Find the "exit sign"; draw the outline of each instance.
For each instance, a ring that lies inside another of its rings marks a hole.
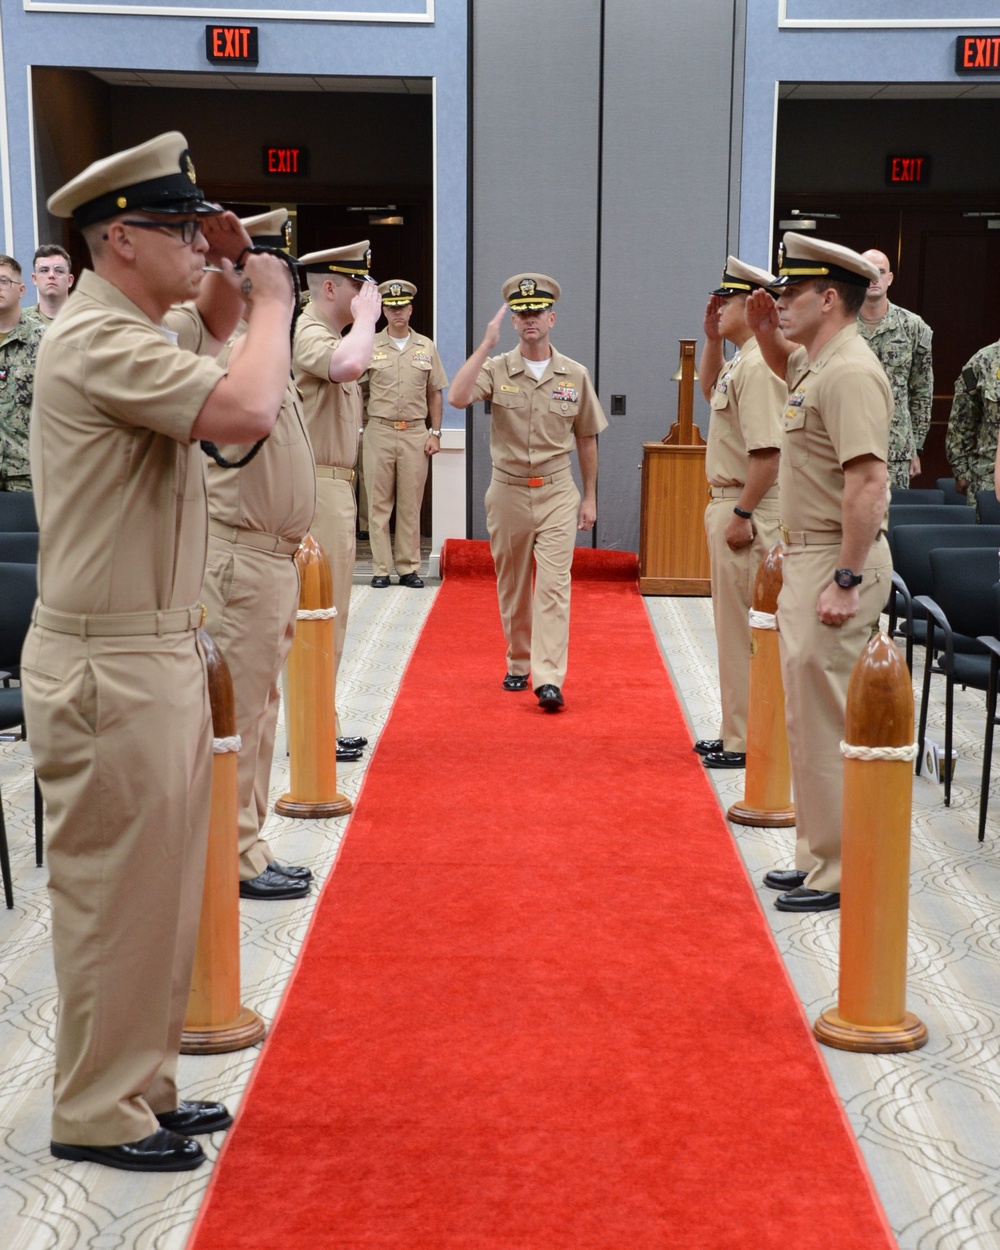
[[[206,35],[206,55],[209,62],[215,64],[256,66],[258,62],[258,28],[254,26],[209,25],[205,27]]]
[[[956,39],[956,70],[961,73],[996,72],[1000,69],[1000,36],[985,36],[963,35]]]
[[[886,159],[886,181],[891,185],[915,185],[928,183],[930,178],[930,157],[925,155],[888,155]]]
[[[297,146],[264,146],[263,151],[263,173],[267,176],[298,177],[307,177],[309,172],[309,148]]]

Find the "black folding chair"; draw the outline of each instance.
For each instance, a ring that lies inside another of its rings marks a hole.
[[[963,509],[943,504],[891,504],[888,510],[888,535],[890,543],[893,529],[900,525],[938,525],[942,526],[975,525],[977,521],[975,509],[968,507]]]
[[[994,636],[980,636],[978,641],[988,649],[990,658],[983,757],[983,766],[980,793],[978,836],[980,842],[984,841],[988,805],[994,734],[994,730],[997,723],[998,679],[1000,672],[1000,638]],[[1000,583],[994,589],[995,630],[1000,635]]]
[[[958,491],[955,477],[941,478],[936,480],[936,488],[944,492],[944,504],[955,505],[968,506],[967,496]]]
[[[1000,501],[993,490],[977,491],[976,498],[976,510],[979,522],[983,524],[1000,524]]]
[[[954,687],[956,682],[964,687],[988,691],[990,668],[990,650],[978,639],[993,633],[995,628],[995,587],[1000,577],[1000,557],[995,549],[961,549],[941,548],[930,551],[932,596],[917,596],[913,601],[926,611],[925,661],[920,710],[916,772],[920,775],[925,737],[931,675],[944,675],[946,683],[945,712],[945,806],[950,805],[952,774],[951,765]]]
[[[34,504],[34,497],[31,492],[11,491],[0,491],[0,531],[38,532],[38,524]]]

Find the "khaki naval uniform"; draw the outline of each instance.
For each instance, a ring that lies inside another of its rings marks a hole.
[[[336,616],[334,620],[334,681],[339,670],[347,628],[356,552],[356,504],[353,490],[362,412],[362,399],[359,381],[337,383],[330,381],[328,371],[332,355],[343,339],[314,305],[308,305],[297,322],[293,353],[293,374],[302,397],[304,415],[316,462],[316,508],[312,532],[326,553],[331,569]]]
[[[704,515],[711,565],[711,586],[717,643],[722,711],[721,737],[724,751],[746,753],[751,633],[749,618],[757,569],[769,549],[780,538],[777,484],[773,485],[753,510],[754,541],[736,552],[726,544],[725,531],[745,484],[751,451],[780,448],[781,439],[780,419],[786,388],[765,362],[754,338],[750,337],[722,371],[713,390],[705,466],[712,497]]]
[[[259,876],[274,857],[260,833],[267,815],[270,776],[279,703],[278,678],[293,641],[300,588],[293,556],[312,523],[316,498],[315,464],[297,391],[290,382],[274,428],[254,458],[241,470],[227,470],[210,461],[206,465],[210,519],[208,559],[202,597],[207,609],[206,628],[224,653],[233,679],[237,731],[242,741],[238,758],[240,878],[246,881]],[[233,462],[246,452],[246,448],[222,447],[222,455]]]
[[[54,954],[59,993],[52,1139],[74,1145],[111,1145],[141,1139],[159,1128],[154,1115],[177,1107],[176,1066],[198,926],[206,852],[212,756],[212,730],[204,662],[196,644],[207,537],[204,455],[189,439],[196,416],[224,372],[212,358],[197,356],[191,318],[180,318],[182,351],[118,289],[88,270],[71,303],[45,333],[38,357],[31,436],[32,471],[40,522],[39,600],[23,651],[22,674],[31,748],[46,807]]]
[[[402,352],[386,329],[375,337],[371,362],[360,383],[367,394],[367,425],[362,445],[369,504],[368,522],[372,551],[373,575],[388,575],[393,564],[388,525],[395,502],[394,566],[399,575],[420,572],[420,511],[427,475],[428,457],[425,452],[429,395],[448,386],[448,379],[433,341],[412,331]]]
[[[571,567],[580,499],[569,465],[576,438],[598,434],[608,426],[586,367],[554,350],[538,382],[526,367],[518,348],[487,360],[478,374],[470,402],[490,398],[492,407],[491,438],[492,480],[486,494],[487,525],[497,577],[500,614],[507,645],[507,673],[530,674],[533,687],[564,684],[568,652]],[[531,589],[533,556],[535,568],[534,594]]]
[[[884,528],[872,545],[862,573],[859,614],[839,627],[822,624],[815,609],[820,593],[833,581],[842,535],[843,463],[865,454],[886,461],[893,399],[884,371],[852,323],[837,333],[810,364],[802,347],[790,355],[787,370],[788,397],[784,411],[779,481],[779,496],[786,549],[777,617],[797,826],[796,869],[807,872],[805,888],[835,892],[840,890],[843,760],[839,745],[844,735],[847,689],[852,668],[872,633],[887,598],[892,569]]]

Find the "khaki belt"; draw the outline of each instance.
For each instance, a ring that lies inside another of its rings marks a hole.
[[[710,488],[712,499],[722,499],[739,498],[743,491],[743,486],[721,487],[714,486]]]
[[[399,420],[375,416],[368,420],[374,419],[398,431],[402,431],[414,428],[421,427],[426,431],[427,427],[424,419]]]
[[[294,556],[302,543],[279,537],[268,533],[249,530],[243,527],[231,527],[214,520],[209,521],[209,533],[213,536],[235,545],[245,545],[259,550],[284,556]]]
[[[551,474],[531,477],[518,477],[507,474],[494,468],[493,473],[493,479],[503,484],[533,488],[552,483],[570,473],[570,467],[566,467]]]
[[[839,546],[842,539],[842,531],[838,530],[812,531],[790,531],[785,525],[780,526],[783,542],[789,546]]]
[[[318,478],[330,478],[349,482],[353,482],[355,478],[355,470],[337,466],[329,466],[316,464],[316,474]]]
[[[151,635],[159,636],[197,630],[205,623],[206,607],[200,603],[187,608],[136,613],[80,615],[51,610],[36,602],[31,618],[38,626],[55,632],[78,636],[81,640],[90,637],[121,637]]]

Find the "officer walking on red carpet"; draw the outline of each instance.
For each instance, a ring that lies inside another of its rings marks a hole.
[[[39,519],[39,599],[23,651],[22,676],[32,752],[46,810],[54,959],[59,991],[51,1151],[55,1156],[133,1171],[187,1171],[205,1160],[192,1135],[226,1128],[232,1120],[223,1104],[179,1101],[175,1077],[198,931],[207,845],[212,762],[212,729],[205,665],[197,644],[208,525],[201,440],[249,444],[270,433],[288,384],[293,285],[284,265],[272,256],[249,256],[237,282],[231,269],[247,238],[235,217],[203,199],[183,134],[172,132],[92,164],[47,201],[50,214],[74,218],[91,251],[93,267],[43,337],[38,360],[31,434],[31,457]],[[246,352],[226,371],[212,358],[235,325],[245,300],[250,310]],[[225,272],[203,277],[206,259]]]
[[[713,610],[717,642],[722,714],[720,739],[699,740],[694,746],[708,768],[739,768],[745,766],[751,644],[749,617],[758,566],[779,537],[778,474],[781,434],[780,419],[786,388],[763,358],[745,319],[746,296],[772,282],[774,275],[729,256],[720,287],[713,291],[703,320],[706,339],[699,365],[700,385],[711,407],[705,466],[712,495],[704,516],[710,556]],[[729,340],[738,349],[729,363],[723,356],[723,342]]]
[[[747,321],[770,365],[787,380],[779,476],[779,493],[785,554],[777,617],[797,829],[795,869],[767,872],[764,884],[781,891],[776,908],[799,912],[839,908],[843,773],[840,745],[844,735],[847,691],[851,670],[877,624],[890,587],[892,567],[886,539],[888,495],[888,445],[894,398],[883,368],[859,334],[857,319],[868,285],[879,276],[876,265],[847,247],[794,233],[785,233],[773,293],[757,290],[747,299]]]
[[[458,371],[449,391],[449,402],[458,409],[488,397],[492,403],[491,436],[492,480],[486,495],[487,524],[497,577],[500,614],[507,645],[507,671],[502,687],[509,691],[527,690],[529,673],[540,708],[553,713],[565,706],[562,691],[568,657],[571,568],[576,529],[591,530],[596,520],[597,434],[608,426],[587,369],[554,349],[549,342],[561,286],[552,278],[540,273],[522,273],[509,278],[502,286],[504,303],[489,323],[480,346]],[[490,358],[489,353],[499,342],[501,324],[509,309],[520,346],[507,353]],[[583,486],[582,499],[571,474],[571,453],[575,444]]]

